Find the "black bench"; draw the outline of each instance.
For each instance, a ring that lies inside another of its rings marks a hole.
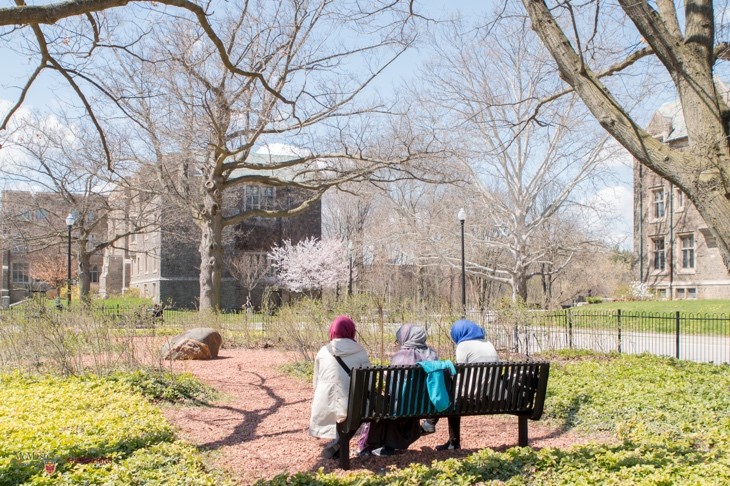
[[[528,446],[528,419],[537,420],[542,416],[549,371],[549,362],[502,362],[490,363],[456,364],[457,375],[449,379],[446,371],[446,385],[449,391],[450,407],[438,413],[430,402],[426,385],[426,372],[418,365],[352,368],[347,418],[337,424],[340,449],[340,468],[349,470],[349,442],[362,423],[380,420],[391,420],[408,417],[427,418],[497,414],[509,414],[518,416],[518,442],[520,446]]]

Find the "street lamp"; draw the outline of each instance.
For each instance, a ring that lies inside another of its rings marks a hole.
[[[353,276],[353,244],[351,240],[348,244],[349,266],[349,271],[348,292],[348,296],[352,296]]]
[[[465,266],[465,254],[464,231],[464,225],[466,217],[465,209],[461,208],[458,213],[458,218],[461,224],[461,253],[462,275],[462,317],[466,317],[466,289]]]
[[[75,218],[73,214],[69,213],[65,220],[68,230],[67,272],[67,309],[70,308],[71,300],[71,231],[72,227],[75,222]]]

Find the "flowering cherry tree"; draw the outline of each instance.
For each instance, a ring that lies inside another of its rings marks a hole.
[[[312,292],[335,288],[339,282],[344,282],[348,277],[348,271],[347,250],[342,241],[337,239],[324,239],[308,238],[294,245],[289,241],[285,241],[283,245],[274,247],[268,255],[276,272],[279,284],[292,292]]]

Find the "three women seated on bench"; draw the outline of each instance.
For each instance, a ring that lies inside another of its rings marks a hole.
[[[346,419],[350,378],[349,369],[370,364],[366,351],[355,339],[356,325],[348,316],[339,316],[330,325],[330,342],[319,350],[314,362],[314,391],[309,432],[313,436],[332,440],[323,451],[325,458],[336,458],[340,453],[337,441],[336,422]],[[392,455],[397,449],[405,449],[422,435],[434,432],[436,420],[425,420],[421,422],[416,417],[374,422],[366,425],[359,442],[361,454]],[[451,338],[456,345],[456,363],[497,362],[499,358],[493,345],[484,339],[484,331],[472,321],[463,319],[455,322],[451,330]],[[396,340],[400,348],[391,359],[391,365],[412,365],[422,361],[438,360],[437,352],[426,344],[427,333],[423,327],[406,323],[396,331]],[[460,449],[460,417],[449,417],[449,441],[436,447],[437,450]]]

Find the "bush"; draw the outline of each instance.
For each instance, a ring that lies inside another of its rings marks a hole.
[[[129,372],[116,372],[108,376],[110,380],[126,384],[149,399],[155,401],[163,401],[171,403],[206,403],[216,398],[216,390],[201,382],[190,373],[175,373],[149,368],[144,368]]]

